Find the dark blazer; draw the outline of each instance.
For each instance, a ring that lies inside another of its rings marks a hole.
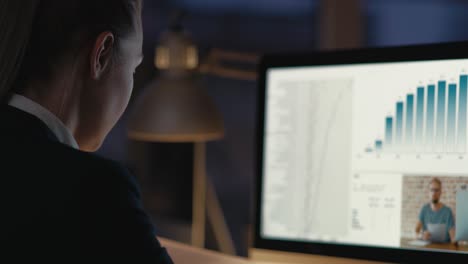
[[[0,105],[0,200],[0,260],[11,255],[17,260],[25,258],[54,260],[59,260],[63,263],[78,260],[103,260],[107,263],[126,261],[133,263],[172,263],[164,248],[158,242],[150,219],[142,207],[137,184],[134,177],[123,167],[117,163],[92,154],[77,150],[60,143],[54,135],[42,121],[34,116],[7,105]]]

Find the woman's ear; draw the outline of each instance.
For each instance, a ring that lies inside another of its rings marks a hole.
[[[105,73],[111,65],[112,56],[114,47],[115,40],[114,36],[112,32],[102,32],[96,39],[91,52],[90,61],[90,70],[91,78],[95,80],[99,80]]]

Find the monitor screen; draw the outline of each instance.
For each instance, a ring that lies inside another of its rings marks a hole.
[[[401,261],[393,253],[420,260],[423,256],[468,257],[467,235],[461,236],[461,230],[468,230],[468,221],[456,221],[457,208],[468,208],[467,196],[456,194],[468,186],[468,43],[370,49],[304,54],[264,56],[261,66],[260,96],[259,165],[256,242],[260,247],[372,259]]]

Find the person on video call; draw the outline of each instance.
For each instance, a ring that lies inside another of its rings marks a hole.
[[[113,263],[123,261],[127,263],[173,263],[157,239],[151,220],[142,207],[136,181],[122,165],[94,154],[126,108],[133,88],[133,77],[135,70],[142,60],[142,23],[141,18],[142,0],[0,0],[0,146],[3,153],[0,172],[2,176],[0,205],[1,213],[0,237],[2,258],[14,255],[15,261],[25,258],[32,258],[36,261],[60,259],[62,264],[69,261],[106,259],[104,263]]]
[[[443,242],[447,243],[454,242],[455,232],[455,226],[453,214],[451,209],[447,206],[443,204],[440,200],[442,193],[442,184],[439,178],[433,178],[430,183],[430,193],[431,199],[430,203],[424,205],[421,210],[419,214],[419,219],[416,226],[415,230],[418,238],[428,241],[433,241],[430,230],[428,228],[430,224],[441,224],[445,225],[445,241],[436,241],[439,242]]]

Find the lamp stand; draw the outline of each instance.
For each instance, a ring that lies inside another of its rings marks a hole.
[[[203,248],[205,240],[205,225],[206,220],[205,216],[206,208],[206,161],[205,156],[206,150],[206,146],[204,142],[194,142],[194,162],[193,189],[192,214],[192,228],[191,233],[192,245]]]
[[[235,255],[235,249],[234,244],[226,223],[215,189],[213,185],[206,175],[206,146],[205,142],[194,142],[194,170],[193,181],[192,228],[191,233],[192,245],[202,248],[204,248],[205,244],[206,214],[207,215],[213,228],[215,238],[221,252],[232,255]]]

